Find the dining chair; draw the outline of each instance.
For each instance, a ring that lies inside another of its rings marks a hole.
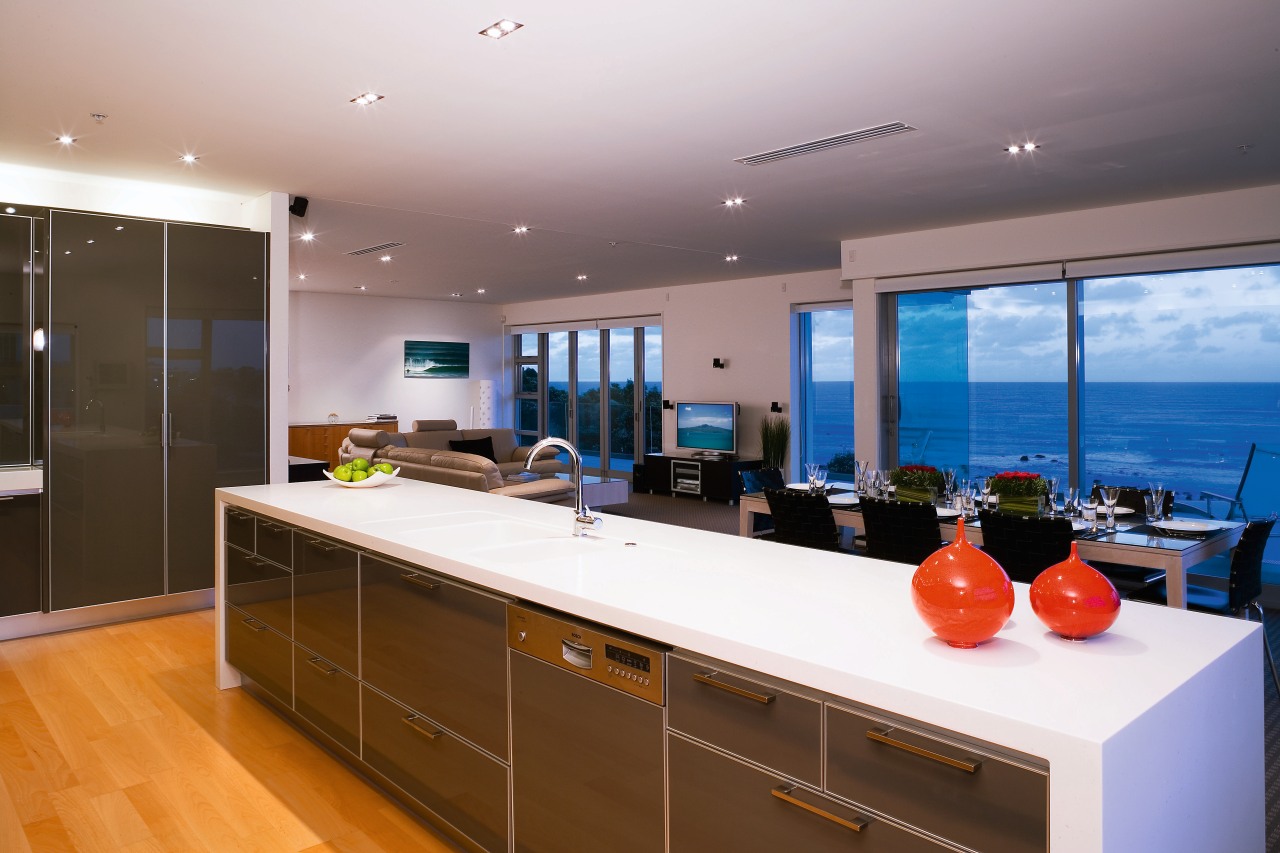
[[[767,488],[778,489],[785,489],[785,483],[781,469],[771,467],[740,471],[739,473],[745,495],[762,492]]]
[[[764,493],[773,521],[774,531],[773,540],[777,542],[824,550],[840,550],[839,533],[830,504],[824,493],[810,493],[802,490],[765,488]]]
[[[872,558],[917,565],[941,547],[943,543],[935,506],[926,503],[900,502],[864,497],[859,504],[862,514],[866,539],[866,555]]]
[[[1264,626],[1263,635],[1264,649],[1276,689],[1280,694],[1280,679],[1266,633],[1264,612],[1258,600],[1262,592],[1262,570],[1265,548],[1276,522],[1276,515],[1269,518],[1248,522],[1231,554],[1227,589],[1223,590],[1188,584],[1186,598],[1188,609],[1238,617],[1243,616],[1248,622],[1250,611],[1256,612]],[[1161,582],[1150,589],[1130,598],[1167,605],[1167,592],[1165,583]]]
[[[1065,517],[1024,517],[981,509],[978,514],[981,528],[982,550],[994,559],[1012,580],[1030,584],[1045,569],[1068,558],[1073,535],[1071,522]]]
[[[1225,519],[1229,520],[1240,517],[1247,521],[1256,517],[1264,517],[1280,508],[1276,506],[1276,492],[1274,484],[1280,476],[1280,453],[1262,448],[1252,443],[1234,496],[1205,491],[1199,496],[1205,503],[1205,513],[1215,519],[1215,502],[1226,502]],[[1251,515],[1250,506],[1254,509]]]

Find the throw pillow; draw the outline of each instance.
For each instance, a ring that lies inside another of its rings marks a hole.
[[[461,440],[449,440],[450,450],[458,452],[468,453],[481,456],[496,463],[495,454],[491,437],[487,436],[481,439]]]

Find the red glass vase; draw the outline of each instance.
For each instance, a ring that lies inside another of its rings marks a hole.
[[[912,599],[917,612],[933,633],[953,648],[972,648],[992,637],[1006,624],[1014,608],[1014,589],[1006,574],[996,561],[966,541],[962,517],[958,521],[956,539],[928,557],[918,568],[912,578]]]
[[[1030,588],[1030,603],[1035,614],[1050,630],[1064,638],[1075,641],[1081,641],[1104,632],[1115,622],[1119,612],[1121,600],[1116,590],[1109,580],[1078,557],[1076,543],[1072,542],[1068,559],[1046,569],[1035,579]]]

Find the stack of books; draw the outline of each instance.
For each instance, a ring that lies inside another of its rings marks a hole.
[[[393,414],[375,414],[366,417],[366,422],[386,422],[397,421],[398,419],[397,415]]]

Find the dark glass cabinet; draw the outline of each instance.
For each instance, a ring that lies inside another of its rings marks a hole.
[[[46,459],[49,599],[52,610],[208,588],[213,584],[215,487],[265,482],[266,234],[53,210],[49,219],[49,332],[45,360],[48,372],[49,422]]]

